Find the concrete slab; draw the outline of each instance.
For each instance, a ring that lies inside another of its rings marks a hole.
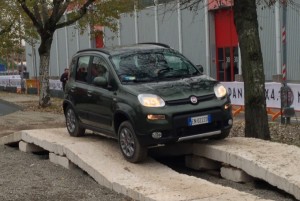
[[[85,171],[91,176],[100,184],[137,200],[161,201],[170,200],[174,201],[191,200],[254,200],[264,200],[250,194],[238,191],[234,189],[217,185],[195,177],[177,173],[171,169],[149,158],[143,164],[133,164],[126,161],[120,152],[116,141],[98,136],[86,136],[79,138],[70,137],[65,128],[60,129],[32,130],[22,132],[22,140],[29,143],[33,143],[53,153],[65,156],[71,161]]]
[[[21,137],[21,132],[16,132],[14,133],[0,138],[0,145],[10,144],[14,144],[19,142],[19,140],[20,142],[22,138]]]
[[[252,138],[247,138],[240,137],[236,138],[229,138],[219,141],[213,141],[209,143],[197,143],[193,145],[193,154],[229,164],[234,167],[244,170],[245,172],[253,177],[259,178],[293,195],[298,199],[300,199],[300,174],[299,170],[300,164],[300,150],[298,147],[284,144],[278,143]]]

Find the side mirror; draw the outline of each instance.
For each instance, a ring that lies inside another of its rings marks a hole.
[[[97,77],[95,77],[93,81],[93,85],[94,84],[97,86],[103,87],[107,87],[108,83],[107,79],[105,77],[101,76]]]
[[[201,64],[197,64],[199,65],[196,65],[197,69],[202,73],[204,72],[204,69],[202,65]]]

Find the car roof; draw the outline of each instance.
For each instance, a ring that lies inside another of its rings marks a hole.
[[[138,51],[148,50],[159,49],[168,49],[171,47],[167,45],[160,43],[140,43],[136,44],[128,45],[111,47],[97,48],[92,48],[80,50],[77,53],[93,51],[96,51],[104,53],[108,55],[116,55],[124,53],[128,53]]]

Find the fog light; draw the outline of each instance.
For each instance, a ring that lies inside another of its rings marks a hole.
[[[154,132],[153,131],[152,136],[154,139],[158,139],[162,137],[162,132]]]
[[[148,116],[147,114],[147,119],[150,120],[164,120],[165,119],[165,115],[159,115],[149,114]]]
[[[225,105],[224,106],[225,111],[226,110],[230,108],[231,106],[231,104],[227,104]]]
[[[233,124],[233,120],[231,119],[228,120],[228,125],[232,125]]]

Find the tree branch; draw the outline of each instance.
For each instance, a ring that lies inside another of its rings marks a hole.
[[[32,21],[35,27],[37,28],[38,32],[41,32],[42,28],[42,24],[41,23],[37,21],[37,19],[34,14],[30,11],[26,4],[25,0],[17,0],[20,4],[22,8],[24,11]]]
[[[42,26],[43,23],[42,22],[41,17],[39,11],[38,5],[36,4],[35,3],[33,7],[34,15],[36,19],[40,24]]]
[[[55,16],[59,17],[59,19],[57,21],[59,20],[61,16],[59,16],[59,12],[62,2],[61,0],[54,0],[53,3],[53,8],[52,15],[50,17],[50,22],[55,21],[57,20],[52,18]],[[67,2],[69,2],[68,0]]]
[[[45,0],[42,0],[41,3],[41,11],[42,19],[44,20],[42,20],[45,26],[47,24],[49,19],[48,12],[49,12],[47,8],[47,4]]]
[[[87,0],[85,4],[79,9],[78,14],[79,15],[77,15],[73,18],[62,23],[58,24],[57,24],[55,28],[57,29],[70,25],[74,23],[83,17],[87,12],[87,8],[95,2],[95,0]],[[62,11],[64,12],[66,11],[61,9],[61,13]]]
[[[0,30],[0,35],[4,34],[5,33],[10,31],[14,23],[15,22],[11,22],[11,24],[10,24],[6,27],[5,28]]]
[[[68,0],[64,2],[66,3],[62,4],[62,1],[57,0],[53,2],[54,8],[53,12],[50,18],[50,21],[52,25],[53,25],[55,29],[56,28],[56,24],[60,19],[63,15],[68,7],[70,3],[70,1]]]

